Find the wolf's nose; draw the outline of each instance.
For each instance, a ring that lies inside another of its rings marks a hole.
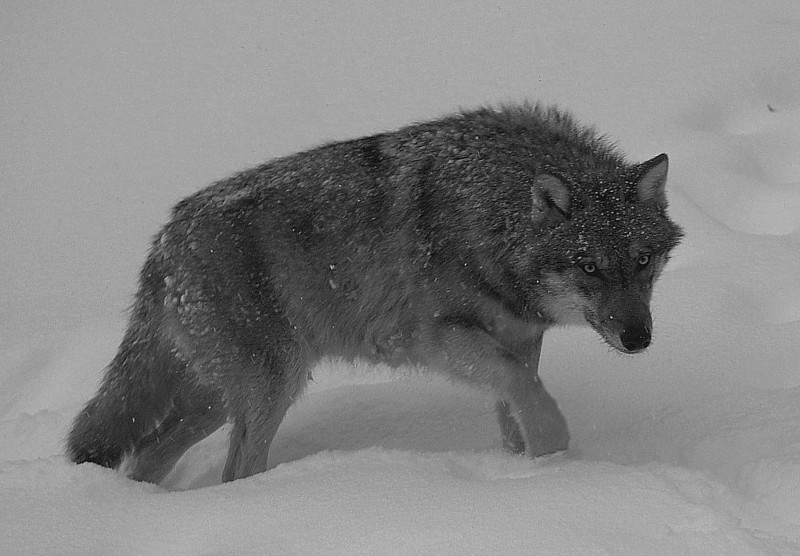
[[[624,348],[628,351],[633,352],[642,350],[648,347],[651,340],[650,331],[643,327],[625,328],[620,335],[620,339]]]

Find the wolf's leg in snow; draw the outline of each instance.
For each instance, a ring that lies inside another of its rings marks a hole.
[[[496,403],[496,411],[501,431],[504,449],[515,454],[524,454],[526,450],[526,445],[522,433],[516,420],[511,413],[511,405],[507,402],[499,399]]]
[[[281,395],[276,403],[269,404],[262,402],[262,407],[255,407],[234,417],[234,423],[230,435],[230,446],[222,478],[226,482],[250,476],[267,470],[269,449],[278,427],[290,405],[292,400],[286,395]]]
[[[220,392],[207,387],[185,382],[173,399],[173,408],[157,428],[141,440],[134,452],[135,463],[130,475],[135,480],[158,483],[166,477],[186,450],[194,444],[212,433],[225,423],[227,414]]]
[[[516,392],[506,395],[506,399],[498,402],[498,411],[502,407],[502,412],[498,412],[504,439],[504,447],[514,453],[526,453],[530,458],[565,450],[568,448],[569,435],[566,422],[554,399],[548,394],[539,378],[535,376],[535,384],[522,388]],[[525,437],[525,443],[520,442],[521,437]]]
[[[538,456],[565,450],[568,446],[569,436],[566,422],[554,399],[548,393],[538,375],[538,366],[541,353],[543,331],[537,338],[527,344],[514,356],[510,356],[510,364],[508,369],[513,377],[511,381],[512,386],[498,403],[498,415],[504,435],[504,446],[516,454],[521,446],[514,440],[521,435],[525,440],[523,451],[530,457]],[[514,424],[519,432],[514,434]],[[511,434],[507,434],[506,430],[512,430]]]
[[[537,374],[539,357],[541,349],[541,335],[512,350],[482,330],[467,327],[447,326],[434,331],[430,337],[433,341],[422,347],[422,354],[431,366],[468,382],[492,388],[498,395],[497,411],[505,448],[515,453],[524,453],[531,457],[567,450],[569,436],[566,422],[555,401],[547,392]]]
[[[233,425],[230,435],[230,445],[222,479],[226,482],[245,477],[267,470],[269,448],[280,424],[289,408],[302,391],[307,381],[308,371],[296,345],[288,343],[273,351],[274,356],[268,357],[263,367],[252,372],[242,372],[235,383],[229,383],[226,388]]]

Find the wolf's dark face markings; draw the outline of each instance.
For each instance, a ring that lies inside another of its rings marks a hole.
[[[651,341],[652,319],[649,308],[653,284],[667,263],[671,251],[680,240],[681,230],[664,216],[663,189],[666,179],[666,158],[662,155],[644,164],[629,176],[591,176],[573,184],[570,194],[571,211],[568,218],[552,229],[550,242],[564,247],[553,270],[543,273],[541,298],[545,300],[546,313],[556,324],[578,324],[584,321],[594,328],[609,345],[624,353],[637,353],[648,347]]]

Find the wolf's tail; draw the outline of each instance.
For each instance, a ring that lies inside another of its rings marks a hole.
[[[117,468],[125,456],[136,449],[142,439],[156,427],[169,411],[172,403],[172,394],[187,366],[163,342],[158,334],[147,334],[133,320],[115,357],[108,367],[98,392],[75,418],[66,443],[66,453],[76,463],[91,462],[110,468]]]
[[[107,368],[98,392],[75,418],[66,442],[66,454],[76,463],[91,462],[110,468],[117,468],[126,455],[135,450],[146,435],[154,430],[170,411],[172,399],[186,370],[187,363],[179,358],[172,345],[161,332],[163,316],[164,281],[160,258],[151,254],[142,270],[139,286],[129,325],[116,355]]]

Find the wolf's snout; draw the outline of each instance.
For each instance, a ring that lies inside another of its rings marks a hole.
[[[651,339],[651,334],[649,329],[644,326],[634,326],[623,329],[620,335],[620,340],[626,351],[633,352],[641,351],[649,346]]]
[[[609,308],[605,314],[601,313],[601,318],[597,324],[592,325],[612,347],[624,353],[631,354],[640,352],[648,347],[651,342],[652,319],[646,300],[638,296],[627,293],[610,299],[604,303]]]

